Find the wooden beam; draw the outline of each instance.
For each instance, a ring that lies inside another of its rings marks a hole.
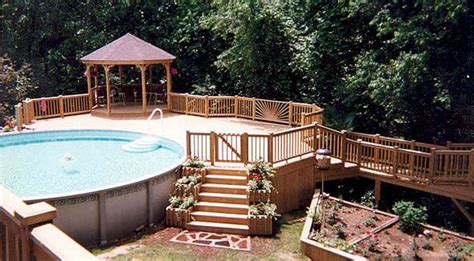
[[[461,212],[468,221],[470,224],[470,232],[471,236],[474,235],[474,215],[468,212],[464,206],[457,199],[451,198],[451,199],[455,205]]]
[[[141,71],[141,75],[142,93],[142,99],[143,109],[143,113],[146,114],[147,110],[146,90],[146,71],[147,65],[141,64],[143,65],[139,65]]]
[[[152,65],[151,63],[148,67],[149,71],[149,84],[151,85],[153,81],[153,70]]]
[[[123,65],[119,65],[119,80],[120,84],[123,84],[123,73],[124,75],[123,70]]]
[[[165,63],[166,74],[167,90],[167,105],[169,110],[170,99],[170,97],[169,95],[172,91],[172,78],[170,68],[170,63]]]
[[[111,107],[110,90],[111,92],[110,83],[110,79],[109,72],[112,65],[103,65],[103,66],[105,73],[106,83],[107,107],[107,112],[110,116],[111,112]]]
[[[89,102],[89,106],[90,110],[92,110],[93,104],[92,89],[92,85],[91,70],[90,70],[92,65],[88,64],[86,66],[86,72],[87,82],[88,90]]]
[[[378,208],[381,198],[381,181],[377,180],[375,180],[374,194],[375,198],[376,208]]]

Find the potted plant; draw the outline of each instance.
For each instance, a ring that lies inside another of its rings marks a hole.
[[[249,227],[251,235],[271,235],[273,232],[273,220],[280,216],[276,211],[277,208],[275,204],[272,204],[268,202],[260,202],[249,206]]]
[[[180,197],[182,196],[173,196],[169,198],[170,205],[166,209],[166,225],[174,227],[184,227],[187,223],[191,221],[191,213],[195,204],[194,196],[190,195],[191,196]]]
[[[178,179],[175,184],[175,190],[174,194],[183,197],[187,195],[193,194],[196,199],[197,199],[198,191],[200,187],[200,184],[202,179],[200,175],[185,175]]]
[[[186,160],[183,165],[182,172],[182,176],[184,176],[195,175],[193,176],[199,175],[203,177],[205,176],[205,168],[206,166],[204,162],[197,157],[193,157]]]
[[[261,159],[247,165],[248,175],[248,186],[247,190],[249,193],[249,199],[250,203],[254,203],[260,201],[266,202],[270,200],[270,196],[274,188],[271,180],[274,175],[275,171],[272,164],[264,161]]]

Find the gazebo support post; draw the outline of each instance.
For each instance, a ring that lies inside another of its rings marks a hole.
[[[141,64],[143,65],[139,65],[141,72],[142,93],[143,113],[144,114],[146,115],[147,111],[147,107],[146,92],[146,71],[147,65]]]
[[[153,75],[152,64],[150,64],[148,65],[149,73],[149,84],[151,85],[153,82]]]
[[[119,65],[119,80],[120,84],[123,84],[123,66],[121,65]]]
[[[166,74],[167,90],[166,96],[167,98],[167,104],[169,110],[170,102],[170,97],[172,82],[172,80],[170,68],[170,63],[165,63]]]
[[[110,117],[111,111],[111,107],[110,90],[110,81],[109,72],[112,65],[103,65],[103,66],[105,73],[106,88],[107,102],[107,112]]]
[[[86,70],[87,84],[88,90],[89,104],[89,108],[91,111],[93,106],[92,87],[91,70],[91,66],[90,64],[86,64]]]

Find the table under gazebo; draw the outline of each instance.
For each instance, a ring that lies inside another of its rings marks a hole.
[[[165,108],[169,101],[168,93],[171,93],[172,80],[170,65],[176,57],[157,47],[131,34],[127,34],[80,59],[86,66],[86,72],[89,100],[92,115],[117,116],[149,115],[156,107]],[[160,79],[153,81],[153,76],[158,74],[159,67],[154,65],[164,65],[166,73],[166,79]],[[133,79],[127,81],[127,75],[140,72],[139,80]]]

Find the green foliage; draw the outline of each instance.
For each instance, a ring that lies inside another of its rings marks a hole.
[[[375,208],[376,206],[375,201],[375,197],[374,192],[373,190],[369,190],[361,197],[360,202],[361,205],[366,206],[370,208]]]
[[[257,216],[262,215],[272,217],[275,219],[280,216],[276,211],[277,207],[275,204],[273,204],[266,202],[261,202],[259,203],[254,205],[250,205],[249,208],[249,215],[253,216]]]
[[[9,116],[14,115],[14,105],[20,102],[33,92],[37,87],[32,77],[32,70],[30,65],[26,63],[19,67],[7,60],[6,60],[0,69],[0,75],[4,74],[3,81],[0,77],[0,125],[3,126],[3,122],[7,120],[11,120]]]
[[[31,64],[31,82],[40,87],[35,97],[85,92],[86,84],[79,58],[128,32],[132,33],[176,55],[177,59],[173,65],[178,73],[174,77],[174,90],[206,94],[225,94],[316,103],[325,108],[326,123],[334,127],[403,137],[427,142],[465,139],[472,127],[468,118],[459,117],[473,104],[472,73],[474,52],[472,31],[474,4],[470,1],[401,1],[379,2],[329,1],[154,1],[14,1],[2,6],[2,31],[0,54],[8,53],[17,64]],[[165,76],[162,72],[154,75],[158,78]],[[12,115],[10,109],[2,114]]]
[[[183,163],[183,167],[188,168],[198,168],[200,169],[205,168],[206,165],[205,165],[204,161],[200,160],[198,157],[194,157],[189,159],[188,159]]]
[[[415,207],[413,202],[407,201],[400,201],[395,203],[392,209],[396,215],[400,216],[400,229],[405,232],[413,232],[418,233],[422,231],[422,223],[425,223],[427,219],[426,208],[424,207]]]

